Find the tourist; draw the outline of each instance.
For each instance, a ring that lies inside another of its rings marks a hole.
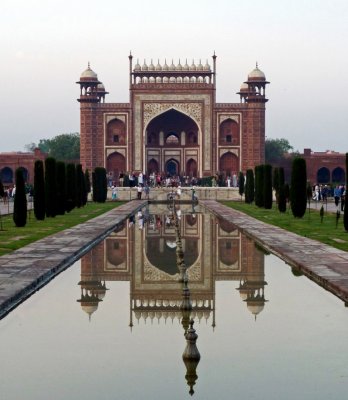
[[[142,185],[138,185],[137,188],[137,199],[140,200],[141,200],[143,188]]]
[[[345,206],[346,194],[346,190],[344,185],[342,188],[342,193],[340,198],[341,202],[341,210],[343,213]]]
[[[339,186],[337,185],[334,190],[334,200],[336,207],[338,207],[340,198],[341,196],[341,192]]]
[[[232,185],[233,187],[237,187],[238,186],[237,181],[237,177],[236,173],[233,173],[232,180]]]
[[[150,186],[149,188],[149,186],[146,182],[144,188],[145,198],[148,199],[149,199]]]
[[[119,174],[119,186],[122,187],[123,187],[124,179],[124,173],[122,170]]]
[[[112,188],[112,200],[116,200],[117,198],[117,188],[118,187],[114,186]]]
[[[231,178],[229,174],[227,177],[227,187],[230,188],[231,186]]]

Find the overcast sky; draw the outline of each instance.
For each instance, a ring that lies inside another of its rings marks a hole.
[[[277,0],[184,0],[169,1],[163,0],[98,0],[13,0],[1,3],[0,20],[0,46],[1,50],[0,69],[0,151],[24,151],[24,145],[63,133],[79,131],[79,88],[75,83],[90,60],[91,66],[110,93],[107,97],[107,102],[128,102],[128,56],[131,49],[135,60],[170,61],[184,63],[185,59],[212,63],[211,57],[215,49],[217,57],[217,102],[239,102],[237,91],[257,62],[271,84],[267,88],[266,134],[267,138],[287,138],[296,151],[308,147],[316,151],[331,150],[348,152],[348,0],[293,0],[285,2]]]

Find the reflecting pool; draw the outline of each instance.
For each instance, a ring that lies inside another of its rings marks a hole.
[[[182,399],[187,398],[204,399],[342,399],[346,397],[348,382],[348,317],[343,302],[305,277],[300,276],[281,260],[266,253],[233,225],[191,206],[180,206],[176,214],[164,204],[144,210],[125,223],[76,263],[0,321],[0,352],[1,356],[0,387],[1,399],[9,400],[72,399]],[[190,318],[198,336],[196,344],[201,360],[182,361],[187,342],[184,334],[188,331]],[[183,261],[180,257],[178,246],[183,249]]]

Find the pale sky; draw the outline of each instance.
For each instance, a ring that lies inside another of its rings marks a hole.
[[[212,63],[211,57],[215,49],[217,57],[217,102],[239,102],[238,90],[257,62],[271,84],[267,87],[266,134],[267,138],[287,138],[296,151],[308,147],[316,151],[332,150],[348,152],[348,0],[292,0],[284,2],[277,0],[193,0],[189,1],[143,0],[124,1],[114,0],[12,0],[0,5],[1,86],[0,109],[0,151],[23,151],[26,144],[63,133],[79,132],[79,87],[75,83],[89,62],[109,93],[107,102],[129,102],[128,82],[129,78],[128,56],[131,49],[135,60],[157,63],[157,59],[184,63],[185,59]]]

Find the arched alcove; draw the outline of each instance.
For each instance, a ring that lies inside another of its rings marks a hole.
[[[124,122],[116,118],[112,120],[107,124],[106,145],[108,146],[121,145],[125,145],[126,143],[126,127]]]
[[[317,183],[320,184],[325,184],[330,183],[330,173],[329,169],[325,167],[321,167],[317,172]]]
[[[219,166],[220,171],[227,175],[237,174],[239,170],[239,160],[237,156],[231,152],[227,152],[221,156]]]
[[[235,121],[231,119],[227,119],[220,124],[219,133],[219,144],[222,145],[239,145],[240,143],[239,124]]]

